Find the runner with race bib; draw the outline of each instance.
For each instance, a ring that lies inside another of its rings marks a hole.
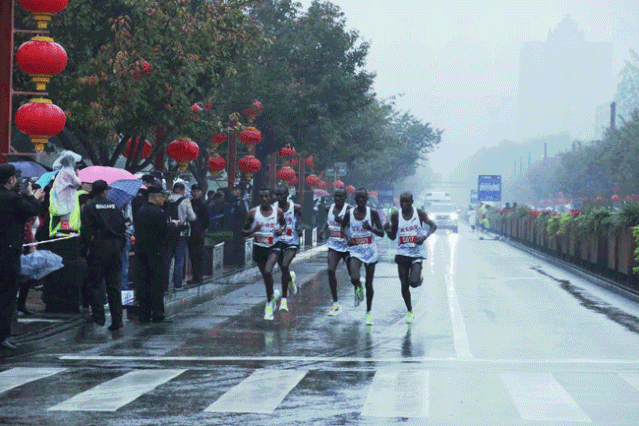
[[[436,224],[428,218],[427,214],[413,206],[413,195],[409,192],[405,192],[400,195],[400,211],[396,211],[391,214],[390,221],[384,225],[384,229],[391,240],[399,239],[395,261],[398,265],[398,270],[401,286],[401,292],[408,311],[406,322],[412,323],[413,317],[410,287],[419,287],[422,283],[422,262],[426,257],[424,242],[437,228]],[[426,232],[423,225],[428,225],[430,229]]]
[[[348,264],[349,252],[349,247],[345,236],[341,229],[341,224],[344,217],[351,207],[345,203],[347,194],[344,188],[335,188],[333,195],[334,203],[327,208],[327,220],[320,232],[320,239],[328,232],[328,238],[326,243],[328,248],[327,260],[328,264],[328,279],[333,302],[328,314],[330,316],[335,316],[341,312],[341,307],[338,300],[336,270],[341,259]]]
[[[360,279],[360,270],[363,263],[365,267],[365,278],[367,306],[366,319],[366,325],[373,325],[373,321],[371,311],[374,292],[373,283],[375,268],[378,259],[375,235],[383,238],[384,234],[378,212],[367,206],[368,194],[366,189],[357,189],[355,196],[357,207],[353,208],[344,218],[341,225],[341,230],[345,235],[348,243],[350,256],[349,265],[349,273],[355,289],[355,307],[363,300],[363,291]]]
[[[279,236],[286,232],[287,227],[283,211],[280,209],[272,206],[272,193],[270,189],[265,187],[259,190],[260,202],[260,206],[250,210],[247,215],[243,232],[244,237],[254,237],[253,252],[253,258],[257,264],[263,278],[266,290],[267,300],[264,317],[265,320],[274,320],[273,313],[277,299],[279,298],[279,291],[273,290],[274,282],[272,273],[274,266],[280,255],[272,250]]]

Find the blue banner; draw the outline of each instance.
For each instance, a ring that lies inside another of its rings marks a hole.
[[[501,202],[501,175],[479,175],[478,180],[478,201],[482,202],[486,201],[495,202]]]

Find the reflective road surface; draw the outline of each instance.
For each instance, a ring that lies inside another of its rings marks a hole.
[[[83,326],[74,339],[51,343],[30,354],[5,360],[0,367],[0,424],[13,425],[570,425],[639,425],[639,305],[495,239],[483,239],[463,225],[458,235],[440,231],[428,240],[428,258],[424,264],[424,285],[412,291],[415,321],[408,326],[391,245],[385,239],[379,242],[381,256],[374,283],[373,326],[364,325],[365,305],[353,307],[353,289],[342,266],[338,273],[341,315],[327,317],[331,302],[325,270],[326,254],[295,264],[302,291],[289,298],[290,312],[276,312],[274,322],[262,320],[265,298],[262,282],[220,286],[217,297],[175,317],[172,323],[153,325],[127,324],[120,334],[92,325]]]

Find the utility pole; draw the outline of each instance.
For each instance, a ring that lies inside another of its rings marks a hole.
[[[12,81],[14,38],[13,28],[14,14],[14,0],[2,0],[0,3],[0,111],[0,163],[6,163],[8,159],[11,135],[12,119]]]
[[[612,102],[611,105],[610,126],[611,130],[615,130],[616,128],[616,102]]]

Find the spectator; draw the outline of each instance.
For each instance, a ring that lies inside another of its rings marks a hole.
[[[209,229],[214,232],[218,232],[224,229],[224,222],[225,218],[224,209],[224,198],[223,193],[217,192],[213,196],[212,203],[208,207],[208,213],[210,218],[209,225]]]
[[[181,182],[176,182],[173,187],[173,191],[167,201],[167,208],[170,220],[179,220],[177,231],[169,243],[169,252],[167,256],[166,267],[169,272],[171,261],[174,261],[173,278],[173,283],[174,289],[178,290],[183,288],[183,270],[187,247],[190,234],[190,222],[196,220],[196,215],[193,209],[191,201],[185,195],[185,185]],[[165,290],[169,289],[168,274],[165,283]]]
[[[0,167],[0,346],[7,349],[16,350],[17,346],[9,340],[11,333],[11,322],[16,309],[16,297],[18,289],[18,282],[20,271],[20,258],[24,235],[24,227],[26,222],[38,213],[39,207],[38,199],[42,199],[43,191],[39,189],[33,192],[31,185],[27,186],[25,193],[20,195],[21,186],[17,174],[15,166],[3,163]]]
[[[209,225],[209,217],[207,208],[202,199],[203,193],[201,186],[196,184],[191,187],[192,205],[194,211],[196,215],[196,220],[191,222],[190,221],[191,231],[188,241],[188,246],[193,272],[192,280],[187,284],[201,284],[203,275],[204,263],[204,234]]]

